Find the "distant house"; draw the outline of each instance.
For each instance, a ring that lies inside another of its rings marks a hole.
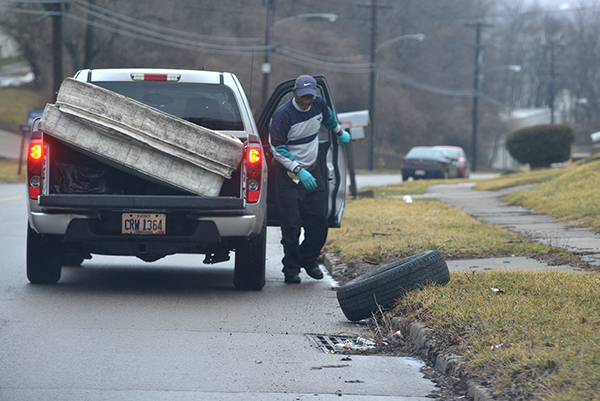
[[[508,114],[504,114],[503,117],[507,122],[509,129],[508,133],[499,139],[494,145],[490,159],[490,167],[494,169],[504,170],[511,169],[520,169],[521,165],[509,154],[506,148],[506,139],[509,133],[525,127],[542,124],[549,124],[551,120],[550,116],[551,112],[549,108],[533,108],[531,109],[517,109],[513,110]]]
[[[0,58],[14,57],[19,55],[18,48],[14,40],[9,36],[0,31]]]

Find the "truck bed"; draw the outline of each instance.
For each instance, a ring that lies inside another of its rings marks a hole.
[[[204,128],[159,110],[95,85],[67,78],[61,86],[56,103],[47,105],[42,116],[41,130],[90,156],[123,171],[162,182],[174,188],[204,196],[218,196],[224,180],[230,178],[233,171],[238,167],[243,155],[243,143],[237,138]]]
[[[56,199],[54,205],[59,206],[58,199],[67,202],[74,195],[81,195],[80,198],[87,199],[88,203],[98,205],[103,201],[94,199],[98,196],[114,195],[116,200],[120,195],[123,199],[127,196],[157,196],[195,199],[197,204],[201,202],[200,198],[216,199],[230,198],[237,199],[237,203],[243,203],[241,197],[240,174],[239,169],[235,170],[230,178],[224,181],[216,197],[204,197],[174,187],[168,184],[134,172],[127,172],[105,163],[90,156],[81,149],[77,149],[51,136],[45,139],[50,150],[48,188],[47,196]],[[65,195],[60,198],[56,195]]]

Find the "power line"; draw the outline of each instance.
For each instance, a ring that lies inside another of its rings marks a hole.
[[[59,0],[3,0],[0,2],[7,3],[21,3],[40,4],[58,4],[62,2]]]
[[[117,13],[111,10],[103,8],[94,4],[90,4],[80,0],[71,0],[72,3],[86,4],[85,6],[79,5],[75,5],[74,7],[108,21],[113,21],[115,20],[90,11],[92,9],[113,16],[119,19],[150,28],[156,31],[162,31],[185,36],[207,39],[211,39],[219,41],[253,42],[262,42],[262,38],[243,38],[221,37],[210,35],[206,35],[193,33],[174,29],[160,26],[143,21]]]
[[[62,13],[60,12],[49,11],[33,10],[21,9],[13,8],[2,6],[0,6],[0,10],[11,12],[27,14],[41,15],[48,16],[62,15]]]
[[[385,63],[381,63],[381,72],[393,79],[409,86],[419,89],[430,92],[449,96],[462,97],[474,97],[474,92],[472,88],[447,88],[434,86],[418,80],[407,75],[397,70]]]
[[[124,31],[118,28],[114,28],[92,21],[87,20],[83,18],[67,14],[67,18],[111,32],[148,42],[189,50],[200,50],[207,51],[218,54],[237,55],[242,55],[251,56],[253,50],[264,50],[264,46],[251,47],[247,47],[243,50],[238,47],[235,47],[207,44],[195,41],[179,39],[162,35],[154,35],[154,38],[137,33]]]
[[[198,34],[162,27],[119,14],[109,10],[90,4],[86,4],[89,8],[74,4],[78,10],[90,13],[99,19],[117,26],[113,27],[91,20],[68,13],[62,13],[62,16],[81,23],[93,26],[100,29],[144,41],[188,50],[207,51],[219,54],[236,55],[250,55],[254,52],[261,52],[266,51],[266,46],[233,46],[212,44],[184,39],[159,33],[132,25],[137,24],[161,31],[191,37],[214,38],[211,36]],[[368,60],[368,55],[361,55],[340,57],[324,56],[309,53],[277,43],[273,57],[302,66],[334,72],[349,73],[371,73],[374,69],[370,62],[361,63],[339,64],[340,62],[356,60]],[[378,69],[392,79],[417,89],[439,94],[458,97],[473,97],[474,93],[472,89],[449,88],[438,87],[418,80],[407,75],[380,61]],[[12,12],[58,16],[61,12],[8,8],[0,5],[0,9]],[[60,3],[54,0],[31,0],[20,2],[43,4]],[[480,93],[478,96],[495,104],[502,104]],[[237,41],[245,38],[226,38],[222,37],[218,40],[226,40]],[[115,18],[105,16],[93,10],[105,12]],[[79,0],[72,0],[72,3],[83,3]],[[131,23],[119,21],[117,17]]]
[[[73,6],[98,18],[121,27],[132,31],[141,33],[161,39],[180,43],[192,46],[196,44],[200,47],[214,49],[228,50],[233,51],[250,52],[258,50],[264,50],[264,46],[241,46],[221,45],[217,45],[199,42],[177,38],[161,34],[149,29],[141,28],[128,23],[122,22],[114,18],[108,17],[96,12],[77,5]],[[120,15],[118,16],[121,18],[132,20],[141,25],[141,21]],[[148,24],[154,29],[161,28],[155,25]],[[64,15],[71,19],[71,14],[67,13]],[[78,19],[86,23],[87,19]],[[177,31],[176,32],[181,33],[181,31]]]

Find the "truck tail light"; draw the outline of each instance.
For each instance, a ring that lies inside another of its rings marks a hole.
[[[246,178],[247,202],[252,203],[258,202],[260,195],[262,176],[262,166],[263,164],[261,147],[248,147],[246,150],[246,163],[247,169]]]
[[[30,143],[28,151],[27,168],[27,176],[29,195],[31,199],[37,199],[41,193],[41,189],[44,159],[45,155],[45,147],[43,141],[36,141]]]

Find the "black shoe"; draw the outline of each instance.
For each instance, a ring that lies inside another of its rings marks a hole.
[[[302,281],[297,273],[295,274],[291,274],[285,275],[285,283],[292,284],[298,284]]]
[[[322,279],[324,276],[322,271],[318,264],[315,262],[313,262],[304,267],[304,268],[307,274],[311,277],[318,280]]]

